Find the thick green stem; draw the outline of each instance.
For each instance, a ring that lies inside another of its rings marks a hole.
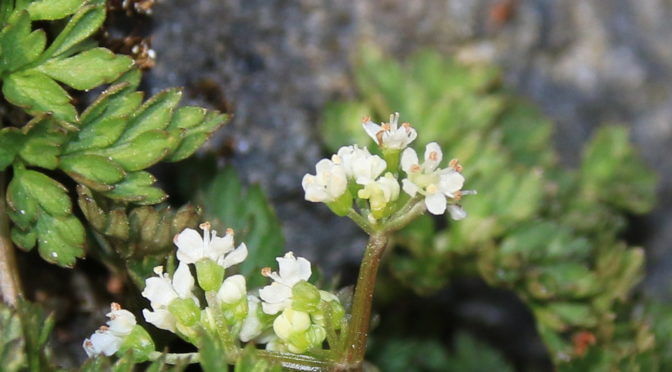
[[[163,359],[165,363],[170,364],[174,364],[185,363],[190,364],[199,362],[199,355],[197,352],[187,353],[163,353],[157,351],[150,353],[149,358],[152,361]]]
[[[388,236],[383,233],[374,233],[370,238],[363,257],[355,290],[353,300],[352,315],[348,327],[345,345],[345,351],[341,363],[344,370],[355,371],[361,370],[364,358],[368,336],[372,303],[378,269],[380,262],[388,241]]]
[[[14,248],[11,240],[9,226],[9,217],[7,213],[5,199],[5,173],[0,171],[0,294],[2,301],[12,306],[16,306],[18,299],[23,296],[19,277]]]

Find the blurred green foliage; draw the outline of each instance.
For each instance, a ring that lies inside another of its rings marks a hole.
[[[177,107],[182,95],[180,89],[167,89],[145,101],[143,92],[137,90],[142,75],[131,58],[100,47],[92,37],[102,26],[106,16],[105,0],[32,1],[28,0],[10,0],[0,2],[0,77],[6,109],[0,119],[0,172],[11,166],[12,171],[6,195],[12,226],[11,235],[13,242],[22,249],[30,250],[36,247],[45,260],[69,268],[85,253],[86,237],[84,225],[75,214],[67,185],[71,183],[61,172],[96,196],[121,204],[154,205],[163,202],[167,197],[166,193],[154,185],[156,179],[145,170],[160,161],[176,162],[193,154],[226,119],[225,115],[197,107]],[[70,94],[75,91],[86,91],[105,86],[91,104],[80,111]]]
[[[448,285],[452,276],[480,276],[491,286],[512,290],[527,304],[536,318],[538,330],[557,366],[585,363],[580,370],[612,370],[626,363],[641,365],[644,371],[652,363],[642,356],[654,346],[649,328],[643,324],[617,318],[617,310],[643,275],[644,254],[641,249],[627,246],[621,239],[628,215],[645,213],[653,207],[656,178],[644,165],[629,143],[627,129],[620,126],[606,126],[599,128],[583,150],[578,170],[561,167],[551,142],[552,125],[537,108],[506,91],[501,85],[498,71],[492,66],[463,64],[430,51],[413,54],[403,65],[383,55],[372,47],[361,52],[354,76],[362,97],[355,102],[334,103],[326,108],[322,127],[325,144],[333,151],[343,144],[372,145],[357,119],[369,115],[377,122],[396,110],[422,134],[419,139],[438,142],[448,157],[458,158],[464,166],[465,188],[478,190],[478,195],[463,200],[469,218],[458,222],[423,216],[395,237],[396,248],[387,259],[395,279],[420,294],[429,295]],[[426,144],[421,142],[411,145],[420,149]],[[600,358],[592,357],[599,350]]]

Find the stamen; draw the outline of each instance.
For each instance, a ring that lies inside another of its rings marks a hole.
[[[113,302],[112,302],[110,306],[112,311],[118,311],[122,309],[120,305],[120,304]]]
[[[383,141],[383,137],[385,130],[382,130],[377,133],[376,134],[376,138],[379,145],[382,145]]]
[[[270,277],[271,275],[272,269],[269,267],[263,267],[261,270],[261,275],[265,277]]]
[[[163,274],[163,266],[156,266],[155,268],[154,266],[153,272],[160,276]]]
[[[371,121],[371,120],[370,116],[366,116],[362,118],[362,122],[365,123]]]
[[[452,198],[457,201],[461,200],[463,193],[461,191],[457,191],[453,193],[453,197]]]
[[[235,234],[234,230],[231,228],[227,228],[226,231],[226,235],[229,235],[234,236]]]
[[[402,122],[402,127],[407,131],[405,132],[410,132],[410,131],[412,128],[411,124],[408,122],[404,122],[403,124]]]
[[[411,165],[410,170],[412,172],[419,172],[421,169],[420,165],[416,164],[412,164],[414,165]]]
[[[458,159],[452,159],[449,163],[449,167],[453,168],[456,171],[460,173],[463,171],[463,168]]]
[[[438,159],[438,153],[435,151],[431,151],[429,155],[429,159],[433,161],[437,161]]]
[[[433,194],[437,192],[438,190],[437,186],[433,184],[431,184],[426,187],[426,192],[429,194]]]
[[[199,225],[199,229],[200,228],[205,231],[208,230],[210,230],[211,226],[209,222],[205,221],[207,222],[205,222]]]

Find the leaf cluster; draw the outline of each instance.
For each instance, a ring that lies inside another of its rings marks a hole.
[[[644,165],[629,143],[627,130],[619,125],[599,128],[584,149],[578,170],[561,167],[551,144],[552,125],[535,107],[509,93],[501,86],[498,71],[491,66],[477,65],[467,66],[428,50],[411,56],[404,65],[387,58],[371,47],[362,53],[354,75],[362,97],[359,101],[334,103],[325,110],[322,131],[327,146],[333,149],[342,142],[369,145],[369,139],[354,118],[368,116],[383,118],[390,112],[400,111],[422,135],[418,138],[434,140],[465,165],[466,188],[478,190],[478,195],[463,200],[470,217],[456,223],[449,220],[441,221],[424,216],[396,236],[395,240],[404,250],[393,252],[389,259],[390,271],[397,280],[421,294],[430,294],[446,286],[452,276],[480,276],[493,286],[513,290],[528,304],[536,318],[539,331],[557,365],[583,357],[587,350],[577,347],[576,337],[584,332],[595,337],[597,347],[615,354],[609,361],[614,366],[627,355],[615,353],[617,335],[616,306],[625,299],[642,276],[644,257],[641,249],[627,246],[619,237],[630,214],[645,213],[653,207],[656,178]],[[630,348],[636,355],[642,349]]]
[[[105,2],[101,0],[42,0],[36,1],[17,0],[2,2],[0,9],[0,75],[5,101],[19,108],[32,118],[28,123],[8,123],[4,117],[0,134],[0,172],[11,166],[13,173],[6,192],[12,223],[12,239],[17,246],[28,251],[36,246],[44,260],[64,266],[72,266],[78,258],[84,256],[85,232],[81,219],[74,214],[70,193],[63,183],[70,184],[57,170],[98,197],[122,204],[153,205],[165,200],[168,195],[155,185],[156,179],[146,169],[160,161],[177,162],[193,154],[226,119],[225,115],[197,107],[177,107],[181,97],[180,89],[167,89],[146,100],[143,93],[137,90],[141,77],[132,59],[99,47],[91,38],[101,26],[105,18]],[[89,90],[107,85],[91,104],[80,110],[74,103],[70,92]],[[125,226],[112,223],[107,229],[118,229],[116,239]],[[86,210],[84,216],[93,218],[96,213]],[[91,221],[98,230],[102,221]]]

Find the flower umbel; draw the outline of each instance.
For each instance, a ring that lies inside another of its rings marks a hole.
[[[174,332],[176,323],[175,315],[168,310],[168,306],[176,299],[191,299],[198,305],[198,300],[192,293],[195,282],[186,263],[180,262],[171,280],[168,274],[163,272],[163,266],[154,267],[154,272],[159,276],[146,279],[146,286],[141,295],[150,300],[151,307],[154,311],[143,309],[143,314],[146,320],[159,328],[168,330]]]
[[[210,223],[206,222],[199,226],[203,231],[203,237],[194,229],[187,228],[174,237],[174,243],[178,247],[177,254],[177,259],[184,263],[195,263],[201,260],[208,258],[216,262],[222,267],[227,268],[243,261],[247,256],[248,251],[246,246],[243,242],[234,250],[234,233],[232,229],[227,229],[225,236],[221,237],[217,236],[217,231],[211,229]]]
[[[130,334],[136,324],[136,318],[131,312],[122,309],[120,305],[116,303],[111,303],[111,311],[106,315],[110,320],[107,321],[107,326],[101,326],[91,337],[84,340],[83,347],[88,356],[91,357],[101,354],[108,356],[115,354],[119,350],[124,338]]]

